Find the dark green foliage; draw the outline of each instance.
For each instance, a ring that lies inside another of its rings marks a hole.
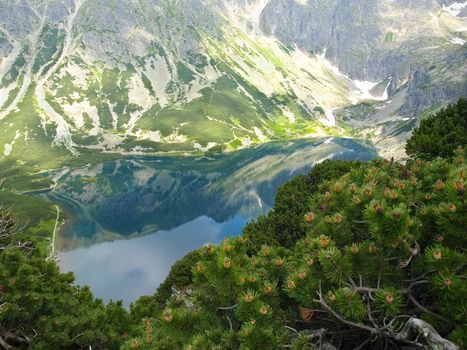
[[[406,145],[406,151],[409,156],[427,160],[434,159],[437,157],[451,157],[454,153],[457,147],[465,147],[467,144],[467,98],[460,98],[458,102],[437,113],[437,114],[420,122],[420,126],[415,129],[412,136],[408,141]]]
[[[247,225],[244,230],[245,237],[248,237],[251,245],[251,250],[255,250],[263,244],[267,243],[286,246],[292,246],[294,242],[304,235],[304,229],[300,219],[306,211],[311,185],[308,177],[304,175],[300,175],[278,188],[274,208],[266,215],[261,216]]]
[[[347,173],[351,170],[359,167],[362,163],[358,161],[354,161],[332,160],[329,159],[315,165],[310,171],[308,175],[310,179],[311,183],[311,189],[313,192],[317,190],[319,185],[324,182],[340,178],[342,176]]]
[[[307,211],[309,198],[318,190],[318,186],[323,182],[338,178],[345,174],[351,169],[359,166],[360,162],[356,161],[326,160],[312,167],[307,175],[300,175],[287,182],[279,187],[276,196],[274,207],[268,214],[262,216],[248,224],[244,230],[244,235],[249,241],[249,250],[254,250],[260,248],[262,244],[271,244],[280,245],[286,247],[292,247],[298,239],[302,238],[306,233],[306,228],[303,223],[303,218]]]
[[[193,274],[192,273],[192,268],[199,259],[200,257],[200,251],[194,251],[189,253],[182,258],[173,265],[167,277],[163,283],[159,287],[155,295],[155,299],[159,304],[164,305],[165,301],[167,300],[171,293],[171,286],[186,286],[192,283]]]
[[[56,262],[50,261],[31,243],[23,243],[22,234],[8,213],[0,212],[0,349],[3,341],[20,348],[43,349],[119,349],[123,343],[123,349],[220,349],[313,349],[327,342],[344,349],[369,349],[404,345],[398,337],[408,318],[414,316],[430,323],[441,335],[462,346],[466,343],[467,287],[466,282],[467,211],[465,189],[467,178],[466,152],[459,148],[454,158],[429,161],[413,160],[404,165],[379,159],[368,163],[336,161],[326,161],[315,166],[308,174],[297,177],[279,188],[273,210],[247,227],[243,236],[226,239],[220,246],[209,245],[186,256],[174,265],[168,277],[153,296],[143,297],[131,306],[131,317],[118,302],[107,305],[93,298],[88,288],[75,286],[72,274],[60,274]],[[176,295],[172,293],[173,285],[181,292]],[[421,336],[416,340],[423,343],[428,341]]]
[[[94,299],[88,288],[75,286],[72,273],[61,274],[55,261],[49,260],[33,245],[17,239],[19,226],[15,224],[11,216],[0,210],[0,302],[1,306],[0,319],[0,340],[12,346],[27,346],[31,349],[42,349],[47,350],[88,348],[89,344],[94,349],[118,349],[120,344],[125,340],[125,334],[131,331],[131,325],[129,315],[120,302],[104,305],[101,300]]]
[[[218,247],[210,245],[203,248],[199,260],[193,267],[192,293],[169,299],[163,313],[145,321],[138,337],[127,342],[123,349],[275,349],[285,346],[298,349],[310,349],[326,341],[344,349],[399,348],[414,340],[428,348],[455,348],[447,340],[435,346],[427,336],[400,332],[403,328],[424,320],[433,326],[441,336],[463,344],[467,311],[466,256],[462,248],[466,246],[467,228],[467,209],[465,201],[467,170],[464,151],[460,149],[453,160],[413,161],[405,165],[379,159],[365,164],[356,164],[340,178],[331,170],[330,180],[316,185],[317,190],[307,196],[306,213],[298,218],[306,233],[289,249],[273,243],[254,250],[250,241],[243,236],[226,240]],[[287,211],[294,198],[299,198],[298,191],[289,197],[282,192],[276,212]],[[290,187],[296,189],[298,184],[311,186],[312,180],[301,177]],[[269,217],[263,217],[265,226]]]

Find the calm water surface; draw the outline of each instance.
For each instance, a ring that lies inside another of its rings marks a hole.
[[[60,266],[63,271],[74,271],[78,284],[90,286],[94,294],[105,301],[121,299],[127,305],[142,295],[152,294],[167,275],[172,264],[189,252],[209,242],[218,243],[227,236],[240,234],[247,222],[270,209],[278,186],[292,177],[308,171],[314,164],[328,158],[368,160],[375,156],[375,152],[370,148],[348,139],[330,139],[317,141],[306,140],[271,143],[255,148],[213,158],[146,158],[136,157],[75,169],[66,169],[54,175],[58,186],[45,196],[60,205],[67,215],[67,219],[60,232]]]
[[[78,284],[91,286],[93,293],[107,301],[111,299],[123,299],[126,304],[137,299],[141,295],[153,294],[155,287],[162,283],[171,267],[178,259],[206,242],[219,243],[224,237],[239,233],[247,221],[244,217],[236,217],[224,223],[216,223],[213,219],[203,216],[168,231],[162,230],[152,234],[128,240],[121,240],[96,244],[86,248],[80,248],[59,254],[62,269],[75,272]]]

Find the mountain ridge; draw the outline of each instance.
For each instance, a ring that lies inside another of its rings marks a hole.
[[[40,147],[57,145],[75,154],[84,149],[131,154],[170,152],[193,154],[209,151],[219,152],[230,151],[271,140],[301,137],[332,136],[368,137],[388,153],[401,148],[401,140],[407,137],[419,114],[433,106],[439,107],[466,93],[466,19],[462,17],[467,3],[423,1],[360,0],[348,7],[343,0],[314,1],[274,0],[244,1],[212,1],[190,0],[174,2],[149,0],[127,2],[91,0],[56,0],[44,2],[1,1],[0,30],[0,121],[6,126],[0,141],[4,144],[3,158],[27,148],[35,138]]]

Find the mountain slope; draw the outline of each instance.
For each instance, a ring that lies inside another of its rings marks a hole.
[[[465,4],[427,1],[357,0],[350,6],[343,0],[316,1],[274,0],[241,1],[233,0],[182,0],[175,2],[163,0],[117,1],[91,0],[1,1],[0,5],[0,122],[3,126],[0,135],[4,158],[18,156],[28,148],[49,149],[52,144],[75,154],[87,149],[125,153],[182,152],[194,153],[237,149],[270,140],[304,136],[349,135],[369,136],[395,146],[415,124],[414,117],[436,103],[444,103],[466,93],[466,19],[462,17]]]

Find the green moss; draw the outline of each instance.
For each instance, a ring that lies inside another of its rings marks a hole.
[[[20,71],[21,69],[26,63],[25,54],[26,56],[27,46],[20,54],[16,59],[9,71],[3,78],[1,82],[1,85],[6,86],[14,82],[20,75]]]
[[[187,84],[194,80],[195,77],[193,73],[187,66],[180,62],[178,62],[177,65],[176,64],[178,76],[184,84]]]
[[[393,32],[389,30],[385,33],[383,41],[384,40],[385,43],[391,43],[395,41],[396,39],[396,34]]]
[[[43,67],[47,67],[53,64],[53,57],[59,54],[59,52],[63,46],[64,36],[63,32],[59,32],[58,28],[53,28],[47,25],[43,29],[39,39],[42,43],[41,48],[36,56],[36,58],[32,67],[32,72],[36,73]]]
[[[150,92],[151,96],[156,96],[151,83],[147,76],[144,74],[141,75],[142,81],[143,83],[145,88]]]

